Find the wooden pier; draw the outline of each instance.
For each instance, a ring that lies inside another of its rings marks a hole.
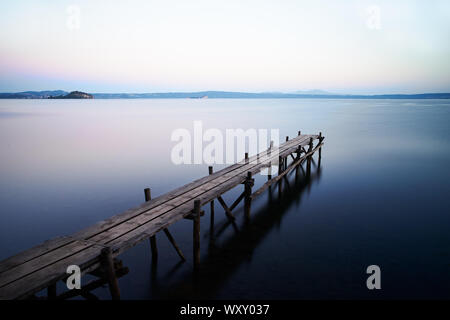
[[[49,240],[39,245],[0,262],[0,299],[25,299],[34,297],[37,292],[47,289],[47,299],[65,299],[80,295],[88,299],[95,298],[89,291],[108,283],[112,299],[120,299],[120,291],[117,279],[129,272],[116,257],[149,237],[153,261],[157,260],[158,255],[155,235],[162,230],[176,250],[182,261],[187,260],[167,228],[183,218],[193,220],[193,258],[194,270],[198,270],[200,263],[200,220],[204,213],[200,207],[210,203],[211,224],[214,224],[214,201],[218,201],[222,207],[227,218],[234,224],[234,210],[243,200],[245,219],[251,221],[251,201],[273,185],[281,182],[291,170],[297,168],[306,160],[307,175],[311,170],[312,155],[318,150],[320,160],[323,135],[303,135],[298,132],[298,136],[292,139],[287,138],[277,149],[271,144],[269,149],[249,158],[247,153],[242,161],[216,172],[210,166],[208,175],[151,200],[150,188],[145,190],[145,203],[136,208],[128,210],[71,235]],[[70,264],[80,266],[82,274],[89,273],[99,278],[79,288],[57,294],[56,283],[68,279],[67,268]],[[240,184],[244,186],[242,194],[230,205],[226,204],[221,195]],[[269,172],[267,182],[253,192],[254,182],[253,176],[266,168]],[[278,173],[273,177],[271,170],[273,165],[278,165]]]

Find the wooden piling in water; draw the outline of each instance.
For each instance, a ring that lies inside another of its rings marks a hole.
[[[311,155],[307,157],[307,169],[306,173],[308,179],[309,178],[311,174],[311,169],[312,155]],[[313,140],[314,139],[310,138],[309,145],[308,153],[310,153],[313,149]]]
[[[150,244],[152,256],[152,260],[157,260],[158,256],[157,246],[156,241],[156,235],[154,235],[150,237]],[[145,201],[147,202],[151,200],[151,189],[149,188],[145,188],[144,191],[145,197]]]
[[[318,152],[318,165],[320,168],[321,160],[321,152],[322,148],[320,145]],[[319,144],[323,141],[324,137],[322,136],[322,132],[319,132]]]
[[[144,190],[145,200],[146,202],[151,200],[151,189],[149,188],[145,188]]]
[[[215,208],[214,201],[213,199],[210,203],[210,229],[213,229],[214,225],[214,210]],[[209,175],[212,175],[213,173],[213,167],[211,166],[208,167]]]
[[[173,237],[167,228],[163,229],[163,230],[167,237],[169,241],[175,249],[178,254],[183,261],[186,261],[186,259],[181,250],[178,246]]]
[[[250,218],[251,200],[252,189],[253,183],[252,174],[251,172],[247,172],[247,175],[245,183],[245,189],[244,204],[244,208],[245,216],[247,220]]]
[[[268,173],[267,177],[269,181],[270,180],[272,179],[272,165],[270,161],[268,164]]]
[[[278,173],[279,175],[282,171],[283,165],[283,159],[280,155],[279,157],[278,162]]]
[[[108,281],[110,293],[113,300],[119,300],[120,298],[120,292],[118,283],[115,271],[111,248],[107,247],[101,250],[101,260],[102,266],[105,272],[105,275]]]
[[[196,199],[198,200],[194,200],[193,221],[193,245],[194,269],[198,269],[198,268],[200,264],[200,214],[201,204],[200,200]]]

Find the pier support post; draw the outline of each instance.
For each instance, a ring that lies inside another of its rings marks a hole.
[[[210,203],[210,229],[212,230],[214,226],[214,201],[213,199]],[[213,167],[211,166],[208,167],[209,173],[209,175],[212,175],[213,173]]]
[[[309,155],[307,158],[307,178],[309,178],[311,173],[311,169],[312,155]],[[313,138],[310,138],[309,145],[308,153],[312,151],[313,149]]]
[[[152,260],[157,260],[158,256],[156,241],[156,235],[154,235],[150,237],[150,243],[152,255]],[[144,188],[145,200],[147,202],[151,200],[151,192],[150,188],[146,188],[145,190]]]
[[[282,158],[283,160],[282,165],[283,165],[282,169],[283,171],[286,170],[287,166],[287,156]],[[289,136],[286,136],[286,142],[290,141],[289,140]]]
[[[318,153],[319,155],[318,161],[318,165],[320,168],[321,160],[321,153],[322,147],[319,147]],[[322,132],[319,132],[319,142],[320,144],[323,140],[324,139],[322,135]]]
[[[119,300],[120,298],[120,292],[118,283],[117,278],[115,272],[114,265],[111,248],[107,247],[102,249],[101,254],[101,262],[105,272],[108,281],[110,293],[113,300]]]
[[[247,175],[245,183],[245,187],[244,206],[245,218],[248,220],[250,218],[251,200],[252,188],[254,183],[254,179],[252,179],[252,174],[249,170],[249,172],[247,172]]]
[[[178,246],[173,237],[167,228],[163,229],[163,230],[167,237],[169,241],[175,249],[179,256],[182,260],[182,261],[186,261],[186,259],[183,254],[181,250]]]
[[[284,158],[280,156],[279,157],[279,162],[278,175],[280,175],[284,170]],[[282,180],[281,178],[278,182],[278,186],[279,198],[281,198],[282,188]]]
[[[278,169],[278,174],[282,174],[281,173],[283,170],[283,159],[280,155],[279,157],[278,164],[279,164]]]
[[[194,266],[194,270],[198,270],[200,263],[200,215],[201,203],[198,199],[194,201],[193,222],[193,246]]]

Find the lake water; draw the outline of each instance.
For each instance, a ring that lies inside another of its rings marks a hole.
[[[154,197],[207,174],[207,165],[174,165],[169,158],[174,142],[170,141],[172,131],[178,128],[192,129],[194,120],[202,120],[204,129],[251,128],[279,128],[281,136],[322,132],[326,138],[319,169],[314,166],[312,180],[290,176],[290,186],[279,200],[276,189],[265,193],[252,204],[252,222],[247,227],[243,223],[243,211],[237,211],[238,231],[231,227],[216,201],[215,229],[210,231],[208,205],[201,221],[201,276],[197,280],[192,277],[192,222],[184,219],[169,228],[188,260],[183,265],[163,233],[157,235],[159,252],[158,264],[152,266],[148,240],[120,256],[130,273],[118,281],[124,299],[191,298],[266,299],[391,298],[450,298],[450,100],[305,100],[300,99],[260,100],[181,100],[0,100],[0,260],[50,238],[71,233],[143,202],[143,189],[150,186]],[[366,286],[366,267],[374,264],[381,267],[381,290],[369,291]],[[231,202],[243,191],[240,186],[226,194],[225,200]],[[94,292],[103,298],[110,298],[107,289],[101,288]]]

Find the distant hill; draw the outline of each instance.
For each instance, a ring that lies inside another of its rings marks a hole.
[[[332,95],[334,94],[323,90],[315,89],[311,90],[303,90],[305,91],[299,90],[292,92],[292,94],[298,94],[319,95]]]
[[[323,94],[307,94],[303,93],[299,94],[291,93],[266,92],[260,93],[232,92],[220,91],[203,91],[199,92],[178,92],[156,93],[93,93],[93,96],[97,99],[169,99],[184,98],[197,99],[206,97],[210,99],[218,98],[225,99],[231,98],[236,99],[282,99],[286,98],[297,99],[305,98],[314,99],[399,99],[450,99],[450,93],[435,93],[413,94],[398,94],[376,95],[342,95],[329,93]]]
[[[55,90],[53,91],[31,91],[12,93],[0,93],[0,98],[7,99],[46,99],[51,96],[57,96],[64,95],[68,94],[68,92],[61,90]]]
[[[66,95],[52,96],[48,97],[48,99],[93,99],[94,97],[90,94],[78,91],[73,91]]]
[[[31,91],[15,93],[0,93],[0,99],[93,99],[91,98],[100,99],[198,99],[202,98],[217,99],[289,99],[450,99],[450,93],[434,93],[412,94],[395,94],[373,95],[360,95],[334,94],[319,90],[305,91],[294,93],[266,92],[257,93],[241,92],[215,91],[187,92],[173,92],[151,93],[94,93],[90,94],[78,91],[74,91],[70,93],[60,90],[54,91]]]

